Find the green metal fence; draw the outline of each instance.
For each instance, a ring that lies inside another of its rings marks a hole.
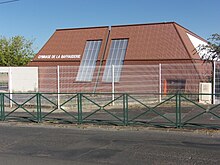
[[[110,124],[115,125],[138,125],[151,126],[164,127],[183,128],[187,127],[198,128],[211,128],[220,129],[220,104],[200,103],[199,98],[201,94],[185,94],[181,93],[162,95],[164,94],[146,93],[133,93],[135,94],[128,93],[89,93],[0,93],[0,107],[1,112],[0,117],[1,121],[16,121],[37,122],[66,123],[76,123],[80,124],[85,123]]]

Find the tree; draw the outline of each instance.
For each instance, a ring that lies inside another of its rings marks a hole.
[[[213,34],[211,38],[208,40],[210,40],[212,41],[208,43],[212,46],[211,47],[212,52],[216,53],[215,54],[215,58],[216,56],[219,60],[220,58],[220,34],[216,34],[218,33],[214,34]]]
[[[212,81],[211,79],[212,85],[212,103],[213,105],[216,94],[215,96],[214,94],[216,91],[216,90],[214,86],[214,82],[217,80],[214,77],[217,75],[214,75],[215,71],[215,66],[214,61],[220,61],[220,35],[216,33],[214,35],[213,33],[209,39],[208,37],[208,43],[206,44],[200,45],[196,48],[196,52],[198,52],[201,56],[205,63],[206,62],[211,62],[212,66],[212,73],[211,71],[212,77]]]
[[[208,43],[204,45],[199,45],[197,49],[197,53],[198,51],[201,55],[203,60],[207,61],[220,60],[220,34],[214,33],[216,34],[212,34],[210,38],[208,38]]]
[[[28,40],[26,39],[22,36],[17,36],[9,38],[4,37],[0,37],[0,66],[21,66],[25,65],[33,58],[34,54],[34,52],[32,48],[33,42],[32,40]]]

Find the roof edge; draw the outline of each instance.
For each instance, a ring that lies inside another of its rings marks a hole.
[[[207,42],[207,40],[201,37],[195,33],[190,30],[175,22],[174,21],[175,25],[176,25],[186,30],[186,31],[191,33],[191,34],[205,42]]]
[[[179,24],[173,21],[168,21],[170,22],[163,22],[149,23],[145,23],[129,24],[114,25],[104,26],[96,26],[84,27],[68,28],[59,28],[55,30],[58,31],[64,31],[73,30],[88,29],[106,28],[113,27],[120,27],[135,26],[154,25],[167,24],[171,24],[176,25],[184,29],[188,32],[195,36],[196,37],[204,41],[205,42],[207,42],[207,40],[199,36],[193,32]]]
[[[44,49],[44,46],[45,48],[48,42],[49,44],[49,42],[55,34],[55,32],[53,32],[53,33],[45,43],[42,47],[35,55],[33,59],[34,61],[35,57],[37,57],[38,56],[40,52]]]
[[[64,31],[69,30],[75,30],[86,29],[90,29],[103,28],[109,28],[109,26],[99,26],[95,27],[85,27],[71,28],[66,28],[56,29],[56,31],[63,31],[66,30]]]
[[[132,26],[136,26],[149,25],[154,25],[167,24],[175,24],[175,22],[159,22],[155,23],[144,23],[130,24],[118,25],[114,25],[110,27],[119,27]]]
[[[176,31],[180,40],[182,43],[190,59],[191,58],[192,58],[190,53],[181,35],[176,25],[179,25],[177,24],[173,24],[174,28]]]
[[[75,30],[86,29],[101,28],[115,27],[119,27],[134,26],[148,25],[152,25],[167,24],[178,24],[175,22],[158,22],[156,23],[145,23],[129,24],[116,25],[102,26],[98,26],[84,27],[68,28],[64,28],[56,29],[56,31],[71,30]]]

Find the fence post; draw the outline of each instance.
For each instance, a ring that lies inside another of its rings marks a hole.
[[[115,73],[115,68],[113,64],[112,67],[112,101],[113,101],[112,103],[113,107],[114,105],[115,104],[113,100],[116,99],[115,98],[114,94],[115,92],[115,75],[114,77]]]
[[[213,91],[212,96],[213,104],[217,103],[215,102],[216,98],[215,100],[216,95],[215,97],[215,92],[216,88],[215,90],[216,86],[216,63],[217,62],[213,61],[213,81],[212,79],[213,83],[213,88],[212,86]]]
[[[123,94],[123,104],[124,116],[123,114],[124,118],[124,125],[128,125],[128,94]]]
[[[4,121],[5,119],[5,111],[4,98],[4,93],[1,93],[0,95],[0,99],[1,113],[1,121]]]
[[[58,92],[57,99],[57,104],[59,109],[60,107],[60,67],[58,64],[57,69],[57,94]]]
[[[13,99],[13,95],[12,94],[13,90],[12,87],[13,89],[12,84],[12,71],[10,66],[9,68],[8,74],[9,82],[9,99],[10,97],[9,101],[10,109],[13,105],[11,104],[13,104],[12,99]]]
[[[178,129],[181,125],[181,113],[180,109],[181,103],[181,97],[179,92],[177,92],[176,95],[176,126]]]
[[[162,100],[162,82],[161,84],[162,78],[161,79],[162,74],[161,76],[162,71],[161,68],[161,64],[159,64],[159,102],[163,101]]]
[[[181,115],[182,117],[181,112],[181,94],[177,94],[179,95],[179,127],[183,126],[182,125],[181,123],[182,123]]]
[[[81,120],[83,120],[82,117],[82,94],[80,93],[77,94],[77,98],[78,112],[78,122],[80,125],[83,121]]]
[[[41,106],[41,94],[39,93],[36,94],[37,100],[37,119],[38,123],[42,121],[42,117]]]

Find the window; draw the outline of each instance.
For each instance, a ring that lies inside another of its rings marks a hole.
[[[93,75],[96,65],[96,63],[100,49],[102,40],[97,40],[95,41],[87,41],[86,44],[82,59],[79,69],[77,74],[76,81],[92,81]]]
[[[186,80],[180,79],[176,79],[178,80],[167,80],[167,89],[168,91],[166,92],[170,93],[183,92],[185,91],[185,88]]]
[[[124,59],[125,57],[128,41],[128,39],[114,39],[116,40],[112,40],[111,43],[110,49],[108,57],[106,64],[105,71],[104,69],[103,79],[101,79],[105,82],[111,82],[112,80],[112,73],[113,73],[112,69],[114,65],[114,81],[117,82],[119,81],[123,64]]]

